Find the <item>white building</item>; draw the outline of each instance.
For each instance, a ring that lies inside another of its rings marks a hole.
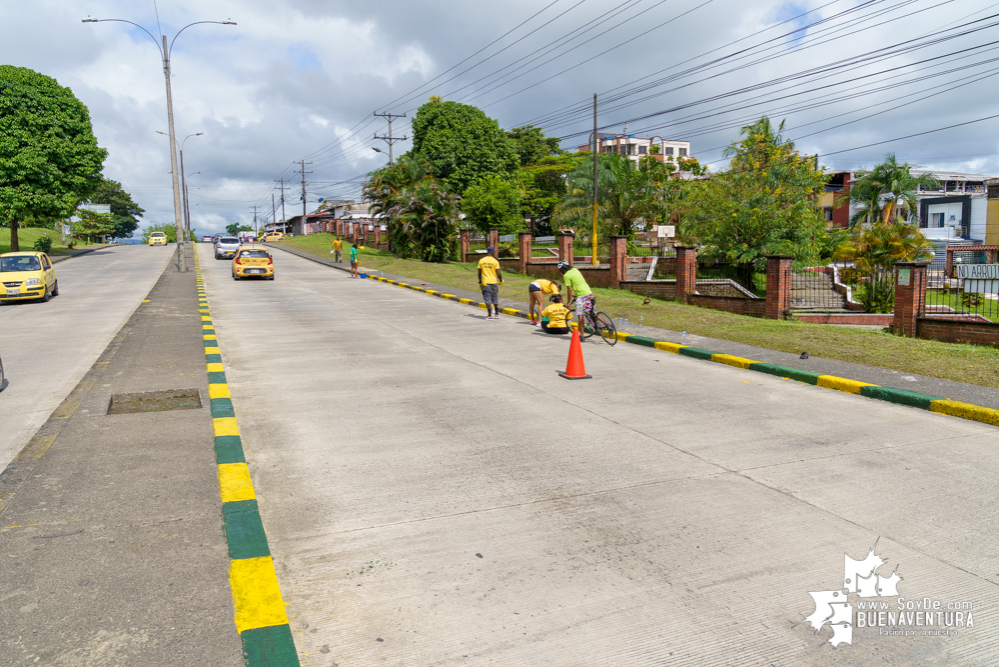
[[[639,138],[634,135],[611,135],[601,137],[599,144],[600,153],[617,153],[627,156],[633,161],[637,162],[642,156],[651,155],[658,160],[675,160],[680,157],[690,157],[690,141],[665,140],[657,136],[649,138]],[[589,152],[591,148],[590,144],[578,148],[578,152]],[[652,145],[659,147],[658,154],[653,152]]]

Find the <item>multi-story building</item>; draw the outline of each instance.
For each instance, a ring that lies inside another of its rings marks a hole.
[[[633,161],[637,162],[640,158],[646,155],[651,155],[659,161],[690,157],[690,141],[665,140],[657,136],[649,138],[639,138],[634,135],[608,135],[600,138],[599,149],[601,153],[616,153],[627,156]],[[591,151],[591,144],[578,147],[578,152],[587,152]],[[653,143],[659,147],[659,152],[655,153],[652,149]]]

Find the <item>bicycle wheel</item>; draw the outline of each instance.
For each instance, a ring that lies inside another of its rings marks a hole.
[[[595,330],[593,323],[592,314],[584,312],[579,322],[580,339],[588,339],[594,334]]]
[[[597,312],[596,317],[597,329],[604,340],[612,346],[616,344],[617,340],[617,331],[612,318],[601,312]]]

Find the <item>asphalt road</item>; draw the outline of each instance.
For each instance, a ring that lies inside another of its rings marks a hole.
[[[360,281],[298,257],[277,255],[275,281],[232,281],[228,266],[199,247],[208,294],[246,453],[296,641],[305,665],[826,665],[997,664],[999,567],[995,554],[996,428],[635,346],[584,343],[586,367],[594,379],[568,382],[554,372],[565,367],[568,340],[545,336],[516,317],[487,322],[482,311],[371,281]],[[860,628],[859,616],[829,606],[821,621],[835,613],[852,623],[852,643],[831,647],[828,622],[818,634],[804,620],[816,609],[809,592],[843,591],[846,578],[867,587],[873,570],[887,593],[897,571],[897,597],[873,598],[845,595],[852,611],[873,600],[897,612],[898,597],[972,610],[974,627],[922,626],[914,605],[904,634],[884,634],[900,627]],[[874,544],[883,566],[846,572],[844,555],[862,562]]]
[[[6,466],[88,370],[151,288],[176,251],[176,247],[116,246],[80,256],[55,264],[61,294],[47,303],[25,302],[0,306],[0,349],[8,384],[0,394],[0,471]]]

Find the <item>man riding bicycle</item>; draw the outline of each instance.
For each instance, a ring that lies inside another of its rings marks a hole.
[[[557,265],[558,270],[562,273],[566,289],[566,302],[570,304],[575,297],[577,322],[581,322],[583,312],[594,310],[595,298],[585,279],[579,270],[570,266],[569,262],[565,260],[560,260]]]

